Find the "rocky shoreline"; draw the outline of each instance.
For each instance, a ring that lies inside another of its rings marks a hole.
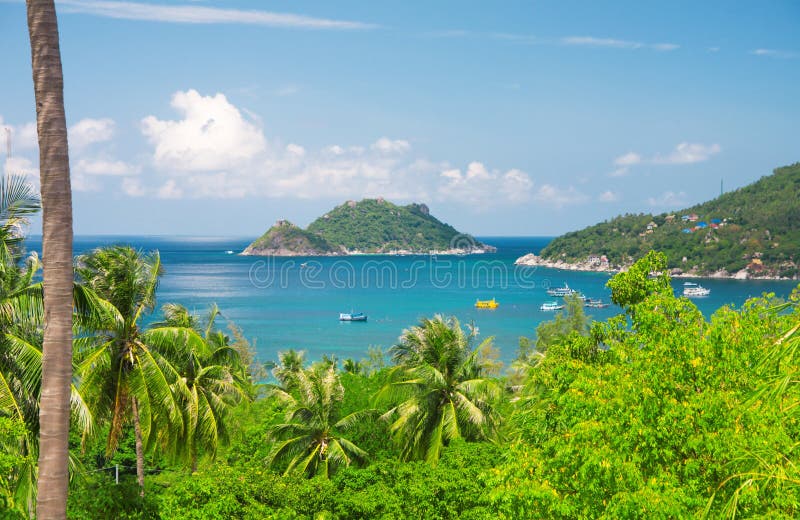
[[[392,250],[384,252],[366,252],[358,250],[345,250],[329,252],[313,251],[297,251],[283,248],[277,249],[263,249],[248,247],[239,254],[243,256],[309,257],[338,257],[361,256],[460,256],[493,253],[497,251],[495,247],[487,245],[482,248],[464,249],[458,248],[442,250],[421,251],[403,250]]]
[[[570,262],[562,260],[553,260],[545,259],[532,253],[519,257],[514,265],[534,267],[540,266],[549,268],[573,271],[592,272],[601,272],[613,274],[627,270],[631,265],[613,265],[606,261],[599,261],[593,258],[580,262]],[[747,268],[731,273],[724,269],[711,273],[703,273],[692,270],[685,271],[678,268],[671,270],[670,276],[674,278],[728,279],[745,280],[798,280],[797,276],[790,278],[750,272]]]

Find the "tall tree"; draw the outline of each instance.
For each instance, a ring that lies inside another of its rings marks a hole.
[[[44,300],[45,324],[43,342],[42,375],[40,414],[40,442],[37,514],[39,519],[65,518],[68,486],[68,446],[70,411],[70,386],[72,374],[72,298],[73,280],[72,257],[72,207],[66,121],[63,98],[63,78],[57,21],[54,0],[27,0],[27,18],[31,47],[32,67],[37,116],[37,127],[40,155],[39,161],[43,212],[43,226]]]
[[[378,402],[388,402],[393,406],[381,417],[390,422],[390,431],[400,446],[403,460],[422,459],[432,462],[437,462],[444,447],[453,439],[475,440],[496,434],[497,416],[492,404],[499,396],[499,387],[484,375],[482,354],[494,338],[488,338],[475,348],[471,345],[477,334],[473,328],[467,335],[456,318],[446,318],[437,315],[432,319],[423,319],[420,324],[404,331],[399,343],[392,348],[393,359],[399,365],[393,369],[390,382],[381,389],[377,396]]]
[[[293,391],[275,388],[271,394],[286,405],[286,421],[271,428],[269,436],[275,443],[268,458],[270,466],[283,465],[286,474],[299,473],[308,476],[321,475],[327,478],[341,465],[348,466],[353,462],[365,460],[367,453],[342,435],[373,412],[369,410],[357,411],[341,418],[340,409],[345,392],[334,364],[329,363],[318,365],[307,370],[299,369],[289,376],[293,383]]]
[[[80,282],[107,302],[106,313],[99,315],[95,323],[81,332],[81,336],[75,341],[78,372],[83,393],[92,410],[101,417],[110,418],[111,426],[107,441],[107,456],[116,450],[124,425],[132,421],[134,427],[138,482],[144,495],[144,455],[149,443],[173,441],[183,429],[183,420],[179,404],[171,386],[179,377],[174,367],[155,349],[148,344],[148,338],[140,329],[140,321],[143,315],[154,308],[161,267],[159,254],[145,255],[129,246],[114,246],[100,249],[78,257],[76,271]],[[178,346],[190,341],[203,341],[193,329],[180,327],[171,329],[168,335]]]

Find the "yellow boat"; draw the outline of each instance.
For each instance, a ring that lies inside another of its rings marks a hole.
[[[493,298],[490,300],[477,300],[475,304],[475,308],[490,309],[494,309],[498,307],[499,303]]]

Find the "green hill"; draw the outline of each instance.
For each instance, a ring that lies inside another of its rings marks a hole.
[[[542,258],[550,261],[585,262],[588,257],[605,255],[612,266],[626,266],[652,249],[666,253],[671,268],[701,275],[724,270],[731,274],[746,269],[749,276],[772,276],[797,277],[800,257],[800,162],[777,170],[752,184],[722,195],[710,201],[668,214],[629,214],[561,236],[549,244],[541,253]]]
[[[248,246],[242,253],[248,255],[264,255],[287,256],[302,255],[311,256],[332,254],[339,251],[339,248],[333,246],[323,238],[319,236],[304,230],[286,220],[280,220],[263,235]]]
[[[383,199],[365,199],[359,202],[349,201],[336,207],[314,221],[304,230],[290,224],[290,228],[275,226],[245,250],[245,254],[282,255],[317,255],[359,253],[386,253],[391,252],[411,254],[435,251],[463,252],[468,253],[494,249],[442,222],[430,215],[428,207],[424,204],[396,205]]]

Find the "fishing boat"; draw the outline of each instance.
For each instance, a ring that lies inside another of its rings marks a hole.
[[[698,284],[691,282],[684,282],[683,296],[690,298],[697,297],[704,297],[709,295],[711,291],[708,289]]]
[[[548,295],[552,296],[561,297],[567,296],[575,293],[576,291],[570,288],[566,282],[565,282],[563,287],[550,288],[546,291]]]
[[[476,300],[475,307],[481,309],[494,309],[498,307],[499,303],[493,298],[490,300]]]
[[[340,321],[344,321],[355,322],[355,321],[362,322],[367,322],[367,315],[363,313],[340,313],[339,318]]]
[[[540,308],[541,311],[556,311],[564,309],[564,305],[557,302],[546,302],[541,305]]]
[[[609,306],[609,304],[604,302],[601,299],[589,298],[585,301],[584,305],[587,307],[594,308],[605,308]]]

